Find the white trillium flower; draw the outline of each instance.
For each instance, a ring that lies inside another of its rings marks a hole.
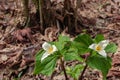
[[[47,57],[51,54],[53,54],[56,50],[57,52],[57,49],[55,45],[52,45],[46,42],[44,42],[42,46],[42,47],[45,51],[46,52],[42,55],[41,60],[41,61]]]
[[[96,51],[101,55],[105,57],[107,57],[107,55],[104,49],[105,49],[108,44],[109,44],[109,40],[104,40],[98,43],[99,44],[94,43],[89,46],[89,48],[95,50]]]

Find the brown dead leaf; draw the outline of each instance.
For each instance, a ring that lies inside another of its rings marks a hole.
[[[8,58],[8,56],[3,54],[2,56],[1,54],[1,59],[2,61],[6,61]]]
[[[120,64],[120,54],[118,54],[114,55],[114,57],[112,58],[113,62],[112,63],[112,67],[109,72],[107,76],[108,77],[119,76],[120,78],[120,66],[119,68]]]
[[[34,62],[34,59],[32,58],[26,58],[22,59],[22,61],[20,65],[20,67],[25,67],[23,66],[29,65],[29,64]]]
[[[10,55],[12,56],[8,59],[7,64],[10,68],[15,68],[13,67],[19,66],[19,65],[21,61],[23,49],[20,49],[20,50],[14,53],[14,55]]]
[[[120,65],[120,54],[116,54],[113,58],[113,65],[112,63],[113,66]]]
[[[21,30],[16,30],[13,34],[14,39],[17,41],[18,41],[22,42],[26,40],[26,38],[29,39],[33,44],[35,42],[33,38],[31,37],[33,37],[31,33],[31,29],[30,28],[26,28]]]
[[[53,41],[57,39],[58,34],[59,30],[55,27],[49,27],[45,30],[45,34],[44,37],[45,35],[45,40],[48,41]]]
[[[4,49],[6,47],[6,43],[4,41],[0,41],[0,50]]]

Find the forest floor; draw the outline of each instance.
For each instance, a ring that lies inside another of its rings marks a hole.
[[[33,75],[33,71],[34,65],[35,55],[41,48],[42,43],[45,41],[52,41],[58,37],[54,34],[56,30],[57,32],[56,28],[52,27],[48,27],[44,35],[43,35],[37,30],[30,27],[29,28],[19,29],[18,27],[22,24],[24,20],[23,15],[23,7],[21,0],[0,0],[0,80],[17,80],[20,76],[20,80],[49,80],[49,77],[41,75]],[[118,47],[117,51],[112,58],[112,67],[109,72],[107,76],[107,80],[120,80],[120,0],[82,0],[82,4],[80,8],[78,10],[78,15],[80,15],[91,20],[93,19],[92,23],[96,24],[92,26],[88,24],[89,28],[79,28],[82,29],[79,33],[86,32],[93,36],[93,37],[97,34],[102,34],[106,37],[105,38],[110,40],[111,41],[116,43]],[[88,68],[86,72],[85,73],[83,80],[102,80],[102,76],[100,72],[99,71]],[[59,68],[57,73],[54,75],[53,80],[65,80],[63,75],[59,73]],[[30,7],[31,13],[35,13],[35,8],[33,4]],[[64,31],[62,33],[69,36],[72,36]],[[36,27],[38,25],[36,25],[32,27]],[[74,80],[71,77],[70,80]],[[70,63],[73,64],[74,62]]]

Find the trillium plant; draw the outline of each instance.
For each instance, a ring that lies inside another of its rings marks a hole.
[[[81,34],[77,36],[76,36],[74,40],[71,41],[69,37],[67,36],[65,36],[59,35],[58,40],[53,42],[44,42],[42,45],[42,49],[36,54],[35,59],[35,63],[34,74],[41,74],[49,76],[54,76],[51,74],[55,71],[55,67],[58,65],[60,65],[63,72],[66,80],[69,80],[68,75],[74,78],[74,80],[81,80],[83,79],[83,75],[88,67],[94,69],[96,69],[102,72],[103,78],[103,80],[106,80],[106,77],[110,68],[111,68],[111,64],[112,60],[111,59],[111,55],[117,51],[117,47],[115,43],[110,42],[109,40],[105,40],[103,35],[96,35],[96,37],[92,39],[88,34]],[[66,64],[63,62],[73,61],[73,60],[78,62],[80,63],[73,66],[64,65]],[[57,64],[58,62],[59,60],[61,63],[62,64]],[[111,54],[109,54],[110,52]]]

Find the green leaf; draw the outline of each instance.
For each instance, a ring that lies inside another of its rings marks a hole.
[[[88,46],[91,45],[93,42],[92,38],[87,34],[81,34],[79,35],[73,40],[80,43],[86,46],[86,47],[90,47]]]
[[[69,41],[70,41],[70,38],[67,36],[65,36],[59,35],[57,43],[56,41],[55,44],[58,49],[58,50],[62,50],[63,49],[65,44]]]
[[[84,60],[78,55],[77,50],[76,48],[70,48],[69,50],[65,52],[63,56],[66,61],[77,60],[81,62]]]
[[[44,52],[44,50],[41,50],[36,54],[35,59],[35,65],[34,72],[32,73],[37,74],[39,73],[39,69],[41,62],[41,58]]]
[[[43,55],[45,51],[42,49],[39,51],[38,52],[35,57],[36,62],[37,61],[40,61],[42,56]]]
[[[94,39],[96,43],[98,43],[103,40],[104,40],[104,36],[102,34],[98,34],[95,38],[96,39]]]
[[[58,57],[55,53],[53,54],[52,54],[46,58],[41,62],[41,58],[44,52],[42,49],[41,51],[37,53],[36,58],[35,66],[34,70],[34,74],[41,74],[39,73],[46,75],[51,75],[55,67],[56,62]]]
[[[84,67],[83,65],[79,64],[75,66],[72,71],[74,74],[76,80],[78,80],[78,78],[80,74]]]
[[[77,48],[75,49],[79,49],[77,50],[79,54],[83,54],[89,52],[90,50],[88,47],[83,44],[79,42],[73,41],[72,43],[72,47]]]
[[[115,53],[117,50],[117,45],[113,43],[110,43],[110,45],[109,43],[105,49],[106,52],[109,53]]]
[[[41,68],[39,69],[41,69],[40,73],[42,73],[42,74],[50,76],[54,70],[56,63],[56,62],[58,58],[58,56],[56,55],[52,55],[48,56],[46,59],[45,58],[41,64]]]
[[[78,78],[80,74],[80,73],[83,69],[85,67],[81,64],[76,65],[71,67],[68,67],[70,68],[65,70],[67,70],[67,74],[68,74],[74,78],[74,80],[78,80]]]
[[[94,55],[96,56],[90,56],[87,60],[87,64],[92,68],[93,68],[97,69],[101,71],[103,75],[104,80],[105,79],[108,72],[111,67],[111,59],[109,57],[105,58],[99,55]]]
[[[69,41],[70,41],[70,38],[67,36],[65,36],[59,35],[58,39],[60,42]]]

